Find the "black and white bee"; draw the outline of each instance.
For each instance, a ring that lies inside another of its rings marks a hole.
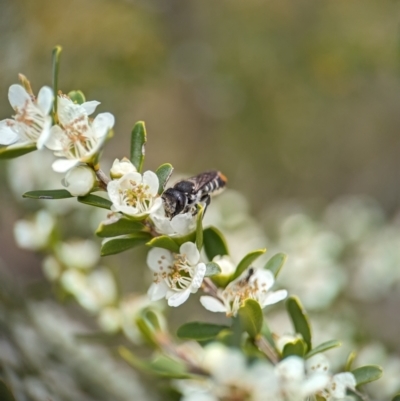
[[[162,195],[166,216],[171,219],[178,214],[190,212],[194,215],[197,213],[197,204],[204,204],[206,209],[209,204],[210,204],[211,194],[215,195],[224,189],[227,179],[220,171],[207,171],[196,176],[180,181],[173,186],[164,191]]]

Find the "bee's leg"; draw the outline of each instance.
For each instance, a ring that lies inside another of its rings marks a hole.
[[[204,205],[203,219],[204,217],[204,216],[206,212],[207,208],[209,205],[211,201],[211,196],[208,194],[202,197],[201,201]]]

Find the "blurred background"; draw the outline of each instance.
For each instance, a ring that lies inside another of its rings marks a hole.
[[[400,351],[400,319],[397,312],[400,299],[400,207],[400,134],[400,8],[395,0],[350,0],[331,1],[305,0],[69,0],[0,0],[0,119],[8,117],[12,111],[7,98],[8,87],[17,81],[17,73],[23,73],[31,80],[35,93],[42,85],[51,84],[51,49],[57,44],[63,46],[59,87],[66,93],[74,89],[81,89],[89,100],[101,100],[98,112],[110,111],[116,116],[115,137],[106,147],[104,159],[111,161],[116,157],[128,156],[130,131],[136,121],[145,120],[148,134],[146,168],[155,170],[161,163],[170,162],[180,174],[193,175],[208,169],[220,169],[229,178],[229,187],[244,195],[233,194],[238,211],[255,216],[250,232],[241,227],[240,240],[288,253],[301,274],[316,278],[312,284],[319,288],[328,282],[330,291],[321,290],[321,298],[305,300],[305,305],[316,313],[330,306],[353,322],[361,322],[361,331],[348,336],[366,341],[376,337],[396,356]],[[15,221],[39,208],[38,203],[19,199],[24,192],[51,184],[58,187],[49,163],[27,157],[23,166],[0,160],[0,257],[14,284],[36,284],[43,280],[40,255],[18,249],[11,232]],[[232,197],[215,203],[222,216]],[[123,265],[133,254],[112,259],[113,266]],[[33,172],[39,163],[40,182],[27,172],[27,162]],[[83,205],[74,221],[82,221],[89,210]],[[397,360],[394,376],[400,391],[400,364]],[[67,216],[70,210],[66,202],[57,213]],[[298,294],[306,297],[311,288],[296,288]],[[125,267],[121,272],[134,281],[134,274]],[[91,235],[93,227],[82,227],[82,235]],[[129,289],[143,292],[143,286],[133,283]],[[13,191],[8,179],[18,176]],[[53,298],[48,289],[40,298]],[[283,276],[285,285],[296,285],[291,281]],[[76,232],[67,227],[65,234]]]

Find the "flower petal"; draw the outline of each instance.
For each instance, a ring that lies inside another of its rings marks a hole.
[[[331,385],[331,393],[334,398],[336,398],[340,399],[345,397],[346,395],[346,391],[349,387],[349,389],[354,389],[356,385],[356,381],[354,376],[352,373],[348,372],[345,372],[334,375]]]
[[[285,290],[277,290],[279,291],[272,292],[268,292],[265,297],[261,300],[261,307],[264,308],[265,306],[274,304],[286,298],[288,294],[289,293]]]
[[[226,312],[226,308],[222,302],[215,298],[211,296],[201,296],[200,299],[200,303],[208,310],[212,312]]]
[[[203,263],[199,263],[192,278],[192,282],[190,286],[190,291],[193,293],[197,292],[197,291],[200,287],[202,284],[205,275],[206,269],[206,265]]]
[[[58,151],[62,150],[62,145],[61,140],[62,138],[65,134],[61,127],[57,125],[53,125],[50,130],[50,134],[46,141],[45,146],[49,149],[54,151]]]
[[[186,256],[186,257],[189,262],[189,264],[193,266],[197,264],[200,258],[200,254],[195,244],[191,242],[186,242],[180,246],[180,250],[179,253]]]
[[[39,137],[37,141],[37,149],[41,149],[45,146],[46,142],[50,139],[51,133],[51,124],[52,122],[50,117],[46,117],[46,120],[45,120],[42,132]]]
[[[182,213],[184,214],[179,214],[174,217],[170,220],[166,218],[165,219],[165,220],[170,221],[170,225],[174,233],[175,231],[179,236],[183,236],[186,235],[195,230],[195,217],[190,213]]]
[[[154,196],[158,193],[159,185],[159,180],[157,176],[154,172],[150,171],[146,171],[143,175],[143,182],[144,184],[149,186],[149,188],[148,192],[153,196]]]
[[[322,373],[316,373],[312,375],[307,379],[307,380],[303,382],[301,389],[301,393],[302,397],[306,397],[316,393],[317,391],[321,391],[322,390],[328,385],[329,381],[330,380],[329,375]]]
[[[45,86],[40,89],[37,99],[37,104],[40,109],[43,113],[44,115],[48,115],[52,107],[53,103],[53,92],[51,88],[46,86]]]
[[[27,102],[32,102],[30,95],[27,92],[24,88],[24,87],[18,84],[12,84],[9,89],[8,96],[11,106],[15,109],[21,109],[25,106]]]
[[[79,161],[78,160],[58,159],[60,160],[56,160],[52,165],[53,170],[56,172],[63,173],[67,172],[67,171],[78,164],[79,164]]]
[[[190,290],[187,289],[187,290],[182,291],[173,293],[173,295],[167,296],[168,301],[168,305],[172,307],[177,307],[184,303],[189,297],[190,295]]]
[[[100,138],[104,138],[107,134],[109,130],[113,128],[115,121],[115,120],[114,116],[110,113],[99,113],[95,118],[92,124],[92,127],[95,133],[95,136],[100,139]]]
[[[160,281],[162,282],[150,284],[151,285],[147,293],[147,294],[151,301],[156,301],[161,299],[165,297],[168,290],[168,287],[164,281]]]
[[[261,269],[257,269],[252,276],[251,276],[249,281],[251,285],[257,281],[257,283],[258,287],[263,289],[264,290],[268,290],[274,285],[275,279],[273,273],[269,270]]]
[[[171,252],[165,249],[161,248],[152,248],[149,252],[147,256],[147,264],[150,269],[156,272],[164,271],[164,272],[168,270],[169,266],[173,264],[173,257]]]
[[[97,101],[88,101],[90,102],[85,102],[80,106],[86,111],[87,115],[90,115],[95,111],[96,107],[101,103]]]
[[[18,141],[19,137],[16,131],[15,131],[9,126],[9,122],[11,125],[14,121],[12,120],[7,119],[7,120],[0,121],[0,145],[9,145],[14,143]]]

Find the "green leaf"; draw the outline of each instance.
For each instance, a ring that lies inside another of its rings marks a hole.
[[[155,335],[155,328],[143,315],[136,318],[135,322],[138,329],[147,343],[153,347],[158,347],[158,343],[156,338]]]
[[[118,347],[118,352],[123,359],[130,365],[135,368],[142,371],[150,373],[151,371],[149,364],[147,362],[143,361],[135,355],[127,348],[123,346],[119,346],[121,347]]]
[[[158,193],[161,194],[164,190],[165,186],[169,179],[173,171],[173,168],[171,164],[167,163],[165,163],[158,167],[158,168],[155,172],[159,180],[159,186]]]
[[[16,158],[31,152],[37,150],[36,143],[27,143],[23,144],[15,144],[8,146],[0,146],[0,159],[9,159]]]
[[[264,319],[261,331],[262,336],[266,339],[273,348],[276,349],[276,347],[272,332],[269,327],[268,323],[267,323],[266,319]]]
[[[61,189],[57,189],[59,190],[41,190],[31,191],[27,192],[22,195],[25,198],[37,199],[46,200],[51,200],[62,199],[71,198],[73,197],[67,190]]]
[[[62,47],[60,46],[55,46],[52,52],[52,82],[54,97],[53,110],[55,114],[57,113],[58,101],[57,94],[58,96],[58,78],[59,74],[60,58]]]
[[[352,367],[352,365],[356,357],[357,353],[355,351],[351,351],[353,352],[350,352],[347,358],[344,371],[351,371]]]
[[[158,355],[154,360],[150,362],[150,367],[153,371],[153,373],[166,377],[179,379],[179,378],[183,379],[191,376],[187,373],[185,365],[181,362],[163,355]]]
[[[275,255],[266,263],[266,264],[264,268],[271,271],[274,275],[276,279],[281,269],[285,263],[287,258],[287,255],[283,253],[279,253]]]
[[[305,357],[307,359],[319,353],[321,353],[333,348],[339,347],[343,344],[340,341],[336,340],[331,340],[323,343],[314,348],[310,351],[309,351]]]
[[[355,377],[357,385],[357,386],[368,383],[374,381],[378,379],[382,376],[383,371],[381,367],[376,365],[368,365],[352,370],[351,372]]]
[[[141,222],[132,220],[122,217],[117,220],[110,219],[105,221],[101,222],[95,233],[98,237],[105,238],[113,237],[130,234],[143,230],[145,227]]]
[[[301,334],[304,340],[307,345],[307,351],[312,350],[312,339],[311,330],[308,317],[306,313],[301,304],[300,300],[297,297],[293,296],[288,298],[286,302],[286,307],[289,314],[291,318],[296,334],[297,333]]]
[[[166,235],[162,235],[154,238],[147,242],[146,245],[152,247],[156,247],[165,249],[170,250],[170,251],[175,253],[179,253],[179,245],[170,237]]]
[[[147,140],[146,133],[145,125],[143,121],[138,121],[135,125],[132,131],[131,138],[131,161],[138,171],[141,172],[143,166],[145,151],[145,145]]]
[[[212,226],[207,228],[203,231],[203,235],[204,249],[208,259],[211,261],[216,256],[220,256],[229,255],[228,248],[226,241],[222,233],[215,227]]]
[[[76,104],[78,104],[80,105],[86,102],[86,100],[85,96],[82,91],[78,90],[73,90],[68,93],[68,97]]]
[[[244,257],[239,263],[234,273],[231,277],[230,281],[232,281],[241,275],[255,260],[266,252],[266,249],[260,249],[251,252]]]
[[[3,401],[16,401],[15,397],[14,396],[9,388],[3,380],[0,380],[0,400]]]
[[[178,328],[177,332],[177,336],[181,339],[189,339],[193,340],[200,341],[210,340],[216,338],[221,332],[225,330],[229,330],[228,326],[199,322],[191,322],[183,325]]]
[[[392,401],[400,401],[400,393],[396,395],[392,398]]]
[[[299,356],[303,358],[305,354],[307,346],[305,342],[301,339],[296,339],[292,341],[287,343],[286,343],[283,349],[282,354],[283,358],[294,355]]]
[[[206,271],[205,276],[208,277],[216,275],[221,273],[221,269],[217,263],[212,262],[208,262],[207,264],[206,262]]]
[[[201,205],[197,205],[198,209],[198,211],[196,221],[196,245],[198,250],[200,251],[203,245],[203,228],[202,223],[204,212],[204,207]]]
[[[115,254],[123,252],[129,249],[146,243],[151,237],[150,233],[141,232],[137,232],[137,233],[129,235],[123,237],[119,237],[103,241],[101,248],[101,256],[106,256]]]
[[[155,332],[156,331],[162,331],[162,326],[159,320],[159,316],[155,311],[148,309],[146,309],[143,313],[144,318],[151,324]]]
[[[89,195],[77,197],[77,200],[81,203],[96,207],[105,209],[110,210],[112,203],[110,200],[101,197],[96,195],[90,194]]]
[[[242,329],[248,333],[251,338],[256,338],[261,331],[263,323],[263,315],[262,310],[258,302],[252,299],[247,299],[242,307],[238,311],[238,315]]]

